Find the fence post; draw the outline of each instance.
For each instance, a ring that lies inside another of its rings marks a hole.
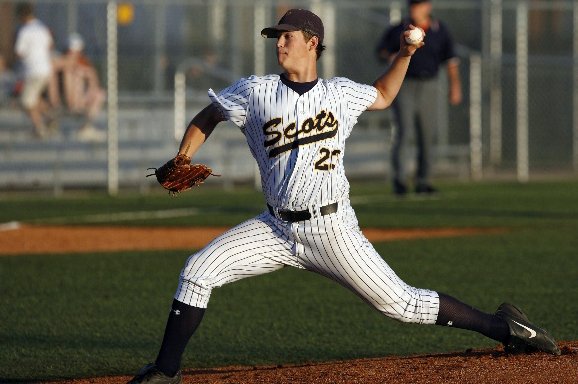
[[[186,121],[186,76],[183,70],[180,69],[175,73],[174,80],[174,138],[176,141],[180,141],[184,133]]]
[[[490,11],[490,103],[490,121],[489,157],[491,166],[499,166],[502,161],[502,87],[501,83],[502,63],[502,0],[492,0]]]
[[[107,8],[107,87],[108,109],[107,113],[108,121],[108,160],[108,193],[115,196],[118,192],[118,124],[118,55],[117,46],[118,42],[117,37],[117,5],[116,1],[109,1]]]
[[[574,83],[573,90],[573,166],[574,172],[578,172],[578,5],[575,1],[573,4],[573,85]]]
[[[325,36],[336,36],[336,17],[335,4],[329,1],[321,0],[311,0],[311,10],[317,14],[323,19],[325,32]],[[322,69],[321,76],[327,79],[334,77],[336,72],[337,62],[334,39],[328,39],[324,42],[327,48],[320,60],[322,65]]]
[[[264,75],[266,71],[266,40],[261,36],[260,32],[264,25],[269,25],[266,17],[268,8],[262,0],[259,1],[255,2],[254,9],[254,65],[254,73],[258,75]],[[257,163],[255,163],[253,171],[253,185],[256,191],[261,189],[261,181],[259,169]]]
[[[482,62],[481,55],[473,53],[470,57],[470,106],[469,110],[470,118],[470,169],[472,178],[477,181],[482,179],[482,128]]]
[[[528,108],[528,5],[526,1],[521,1],[517,3],[516,14],[516,89],[517,145],[517,178],[519,182],[527,182],[529,178],[529,135],[528,131],[529,127]]]

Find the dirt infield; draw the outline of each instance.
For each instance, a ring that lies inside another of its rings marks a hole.
[[[394,383],[398,384],[477,383],[538,383],[578,383],[578,341],[560,342],[562,356],[555,356],[539,353],[524,355],[506,355],[500,347],[491,350],[469,351],[458,353],[399,357],[395,356],[380,358],[296,365],[262,366],[239,366],[205,369],[185,370],[183,380],[184,384],[258,384],[262,383],[283,384],[319,383],[356,384]],[[31,226],[11,223],[0,228],[0,255],[49,254],[165,249],[198,249],[214,238],[227,228],[166,228]],[[368,229],[362,231],[371,242],[438,237],[450,237],[503,232],[499,229],[454,228],[398,230]],[[131,377],[122,376],[59,381],[60,384],[109,384],[126,383]]]
[[[562,356],[554,356],[541,353],[518,355],[506,355],[501,348],[490,350],[468,351],[460,353],[440,354],[404,357],[390,357],[298,365],[253,367],[249,366],[237,366],[209,369],[184,370],[183,384],[379,384],[384,383],[407,384],[487,384],[493,383],[524,384],[569,384],[578,382],[578,342],[561,342]],[[124,376],[62,381],[57,383],[76,384],[115,384],[126,383],[132,377]]]
[[[198,249],[205,245],[213,238],[225,231],[226,227],[213,227],[209,228],[191,227],[168,228],[164,227],[112,227],[90,226],[35,226],[13,223],[0,230],[0,255],[73,253],[90,252],[178,249]],[[503,231],[499,229],[460,228],[414,229],[385,229],[367,228],[362,231],[370,241],[377,242],[407,239],[462,236],[483,233],[494,233]]]

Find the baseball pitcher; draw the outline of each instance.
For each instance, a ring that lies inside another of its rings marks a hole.
[[[446,326],[473,330],[503,343],[510,352],[536,349],[555,354],[561,353],[555,342],[547,332],[529,322],[525,314],[512,304],[503,303],[494,314],[484,313],[440,292],[412,287],[402,281],[362,234],[349,199],[349,186],[344,170],[345,143],[361,113],[367,110],[382,110],[390,106],[399,91],[412,56],[424,43],[408,44],[405,39],[415,27],[409,25],[400,37],[401,48],[388,70],[371,85],[360,84],[346,78],[323,79],[318,77],[317,61],[324,51],[324,29],[321,19],[309,10],[291,9],[283,16],[277,25],[262,30],[262,36],[276,39],[276,56],[283,73],[241,79],[220,92],[209,90],[210,104],[194,117],[183,136],[176,159],[163,167],[170,168],[188,164],[219,122],[227,120],[235,124],[245,136],[250,150],[258,164],[266,206],[261,214],[238,225],[219,236],[198,252],[190,256],[182,270],[158,356],[154,362],[145,366],[130,383],[181,383],[180,362],[186,345],[200,323],[214,288],[246,278],[276,271],[287,266],[314,272],[333,280],[388,317],[404,322]],[[172,183],[172,191],[177,193],[179,188]]]

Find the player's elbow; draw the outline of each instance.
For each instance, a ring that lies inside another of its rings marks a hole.
[[[384,95],[382,92],[378,91],[378,96],[375,101],[368,109],[369,110],[382,110],[386,109],[391,106],[392,103],[394,98],[389,96],[390,95]]]

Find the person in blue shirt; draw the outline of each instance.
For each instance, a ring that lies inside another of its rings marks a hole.
[[[444,65],[447,69],[449,84],[449,104],[458,105],[462,100],[461,83],[459,73],[459,60],[456,54],[454,43],[450,32],[443,22],[432,16],[432,0],[408,0],[409,15],[398,24],[390,27],[386,30],[377,48],[380,59],[391,60],[400,49],[399,35],[407,24],[411,24],[425,30],[424,46],[414,56],[409,66],[405,81],[393,105],[396,126],[392,151],[392,172],[393,192],[400,197],[409,192],[408,182],[407,157],[406,153],[411,134],[415,134],[415,141],[417,149],[416,171],[414,183],[415,192],[429,194],[437,192],[431,183],[432,164],[433,160],[432,148],[438,121],[437,101],[439,96],[438,73]]]

